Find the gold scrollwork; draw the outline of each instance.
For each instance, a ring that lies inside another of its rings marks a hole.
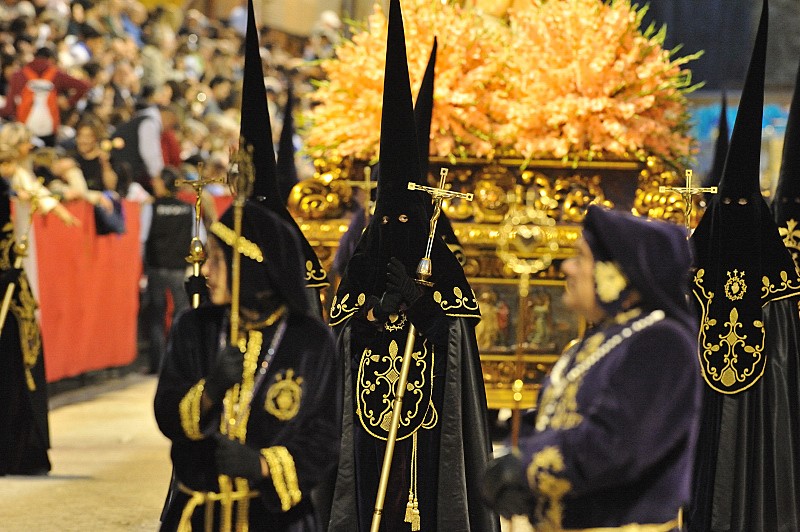
[[[328,285],[327,278],[327,274],[324,268],[315,269],[312,260],[307,260],[305,264],[306,268],[306,277],[305,279],[308,287],[319,287]]]
[[[357,297],[356,305],[352,306],[349,306],[349,301],[351,294],[348,293],[343,296],[341,300],[337,302],[337,296],[334,296],[331,306],[330,315],[330,326],[336,325],[345,319],[350,317],[354,313],[365,303],[366,297],[364,293],[360,293]]]
[[[781,270],[780,275],[781,282],[777,286],[769,280],[767,276],[762,277],[762,299],[774,295],[780,294],[789,291],[792,292],[782,296],[787,297],[797,294],[795,293],[800,289],[800,283],[794,283],[790,280],[787,272]]]
[[[452,303],[450,301],[443,299],[442,293],[436,290],[433,295],[434,300],[446,313],[450,314],[456,310],[462,309],[470,311],[477,311],[479,308],[479,304],[473,290],[471,293],[471,297],[465,296],[459,287],[454,287],[453,290],[455,298]]]
[[[403,357],[396,340],[391,340],[388,349],[388,354],[383,355],[366,348],[363,353],[359,365],[356,396],[358,404],[357,414],[363,428],[375,438],[386,440],[391,420],[395,394],[395,386],[400,377],[400,368]],[[409,376],[406,387],[402,414],[400,418],[398,440],[411,436],[419,428],[431,428],[431,420],[438,417],[430,397],[433,373],[433,352],[428,349],[427,340],[423,340],[421,350],[412,352],[412,365],[415,369],[414,376]]]
[[[739,311],[735,306],[730,309],[727,321],[722,326],[722,331],[717,331],[717,320],[711,316],[710,312],[714,297],[714,293],[706,290],[703,284],[705,271],[700,268],[696,273],[694,279],[695,290],[693,291],[702,308],[701,322],[698,340],[700,350],[699,354],[703,378],[711,388],[721,393],[730,394],[738,393],[748,388],[760,379],[765,367],[765,356],[763,352],[765,337],[764,326],[762,320],[754,320],[752,325],[754,333],[742,334],[744,324],[739,321]],[[710,340],[709,335],[713,331],[718,340]],[[728,289],[726,282],[726,294]],[[755,338],[756,334],[760,339]]]

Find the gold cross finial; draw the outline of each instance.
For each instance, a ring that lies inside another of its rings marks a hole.
[[[448,190],[444,188],[448,172],[448,168],[441,168],[440,173],[439,187],[431,187],[419,185],[412,181],[408,183],[407,190],[419,190],[427,193],[431,195],[434,208],[430,221],[428,242],[425,254],[423,258],[420,262],[417,269],[418,283],[423,284],[429,284],[427,280],[432,275],[432,268],[430,259],[437,221],[441,213],[441,204],[443,199],[456,197],[464,199],[471,202],[475,196],[471,193],[464,193]]]
[[[710,187],[692,187],[693,170],[687,168],[685,172],[686,179],[686,183],[684,187],[659,186],[659,192],[678,192],[683,198],[685,205],[685,225],[688,232],[691,232],[691,214],[693,210],[693,196],[700,193],[709,193],[714,194],[718,192],[718,187],[714,186]]]

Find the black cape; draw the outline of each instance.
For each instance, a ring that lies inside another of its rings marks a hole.
[[[48,418],[48,397],[41,334],[35,315],[37,306],[24,272],[15,280],[16,285],[7,317],[0,336],[0,476],[8,474],[46,474],[51,467],[47,454],[50,444]],[[8,183],[0,177],[0,293],[5,294],[9,280],[7,276],[15,261],[13,225],[11,219]]]
[[[486,416],[486,398],[472,320],[448,315],[449,333],[445,346],[433,346],[433,367],[427,369],[432,372],[433,390],[419,402],[425,409],[430,399],[437,415],[432,428],[419,427],[418,432],[417,488],[420,508],[421,530],[490,532],[499,530],[498,518],[482,504],[479,493],[480,478],[492,451]],[[385,442],[370,435],[356,412],[354,401],[360,366],[367,360],[362,357],[364,345],[397,342],[401,358],[407,332],[405,328],[392,332],[377,329],[357,312],[337,327],[339,352],[344,354],[344,373],[342,443],[329,532],[352,532],[369,530],[385,447]],[[409,490],[411,457],[411,436],[397,441],[382,522],[382,530],[411,530],[403,520]],[[428,408],[427,414],[416,417],[429,425],[433,419],[432,409]],[[377,421],[378,412],[368,416],[363,403],[360,410],[368,427],[370,416]],[[408,407],[416,398],[415,393],[407,392],[403,403]],[[409,382],[421,382],[424,376],[412,370]],[[397,438],[409,435],[410,427],[401,427]],[[432,344],[425,342],[429,352]]]
[[[262,495],[250,502],[249,521],[251,530],[289,531],[296,532],[325,530],[318,521],[309,494],[335,464],[339,436],[334,342],[327,327],[315,318],[291,313],[284,334],[261,387],[256,389],[248,422],[245,443],[255,449],[285,448],[291,458],[302,498],[285,501],[286,491],[278,479],[268,477],[255,487]],[[208,306],[187,311],[179,317],[172,331],[155,398],[155,414],[160,429],[172,442],[171,454],[176,480],[193,490],[219,492],[214,457],[214,441],[207,436],[219,430],[221,411],[214,410],[188,427],[185,403],[212,366],[221,341],[225,341],[226,307]],[[172,493],[162,520],[162,530],[175,530],[189,497],[173,484]],[[277,323],[263,330],[262,359],[277,328]],[[204,530],[204,510],[198,507],[193,514],[192,525],[194,530]],[[298,391],[290,404],[281,406],[277,394],[283,389]],[[288,486],[290,477],[285,460],[283,466]]]

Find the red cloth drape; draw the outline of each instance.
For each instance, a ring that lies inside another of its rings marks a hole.
[[[137,351],[137,318],[139,303],[139,282],[142,266],[139,240],[140,226],[140,204],[125,201],[123,207],[126,220],[126,234],[96,236],[93,207],[86,202],[67,203],[67,208],[81,220],[81,227],[67,227],[53,215],[35,217],[34,224],[39,282],[39,302],[47,381],[51,382],[95,370],[131,364],[135,359]]]

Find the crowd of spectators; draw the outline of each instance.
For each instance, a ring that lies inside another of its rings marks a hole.
[[[87,201],[94,206],[96,234],[126,233],[124,200],[142,203],[139,237],[144,265],[140,283],[139,342],[140,358],[149,358],[143,369],[155,373],[160,360],[165,312],[164,287],[169,287],[174,312],[187,305],[178,289],[191,235],[185,231],[163,230],[162,214],[178,213],[173,197],[195,204],[194,189],[175,186],[179,179],[226,178],[231,150],[238,146],[247,3],[242,0],[225,20],[214,20],[194,9],[185,10],[163,6],[149,10],[135,0],[0,0],[0,154],[5,154],[0,177],[6,179],[20,197],[36,194],[44,212],[51,211],[69,225],[80,223],[63,204],[72,201]],[[288,89],[291,84],[296,114],[308,104],[314,81],[323,74],[313,61],[330,55],[340,27],[337,15],[326,11],[307,39],[260,26],[261,52],[274,142],[280,139]],[[206,226],[215,220],[230,188],[220,183],[204,188],[203,219]],[[313,164],[297,156],[297,177],[301,180],[313,174]],[[188,204],[188,212],[181,227],[192,228],[194,216]],[[153,258],[155,253],[171,259],[165,265]],[[176,269],[165,285],[165,273],[167,267]],[[293,136],[299,152],[300,136]]]
[[[147,203],[152,201],[151,181],[166,167],[178,168],[181,176],[190,178],[226,169],[231,148],[238,143],[246,1],[235,7],[225,20],[214,20],[193,9],[186,11],[166,6],[149,10],[136,0],[0,0],[0,120],[4,123],[27,123],[34,145],[30,160],[48,162],[35,169],[51,191],[63,200],[83,199],[110,213],[119,197]],[[265,78],[275,142],[280,136],[286,90],[291,82],[297,107],[308,105],[307,95],[321,71],[313,66],[313,60],[329,56],[339,28],[338,16],[326,11],[308,39],[300,39],[266,27],[260,29]],[[53,112],[51,128],[33,120],[38,106]],[[300,180],[311,175],[313,168],[308,161],[297,160]],[[212,194],[227,194],[226,186],[209,187]],[[15,146],[0,146],[0,150],[19,148]],[[31,86],[31,95],[23,94]]]

